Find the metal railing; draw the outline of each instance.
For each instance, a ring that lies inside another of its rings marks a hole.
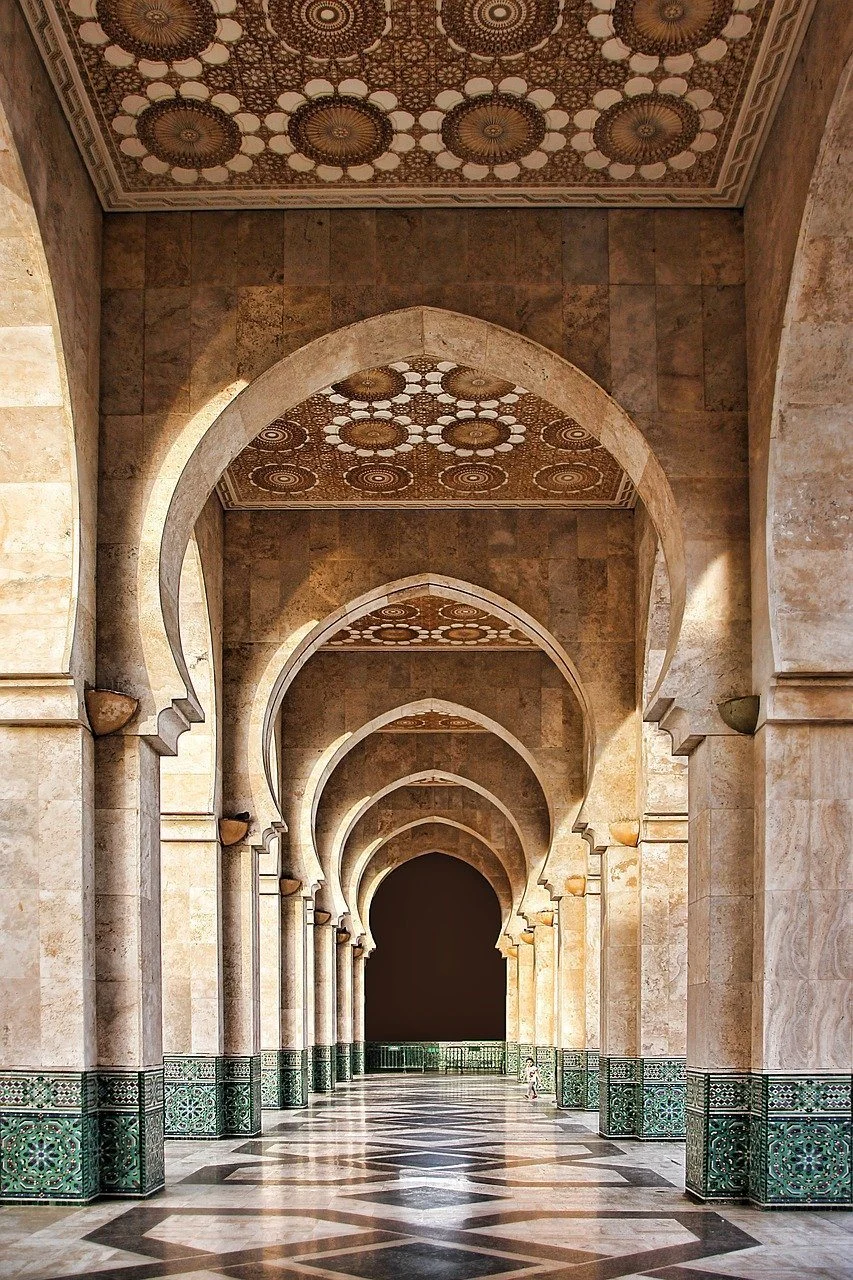
[[[470,1073],[504,1075],[506,1070],[506,1042],[474,1041],[454,1042],[423,1042],[368,1042],[366,1046],[366,1069],[367,1073],[390,1072],[419,1072]]]

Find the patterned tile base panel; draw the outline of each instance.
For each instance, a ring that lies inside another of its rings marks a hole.
[[[164,1185],[164,1068],[152,1068],[139,1071],[99,1070],[97,1074],[98,1086],[100,1190],[103,1195],[144,1197],[162,1189]]]
[[[519,1046],[517,1042],[506,1042],[505,1051],[505,1072],[507,1076],[518,1079],[519,1073]]]
[[[600,1096],[599,1100],[600,1132],[609,1137],[631,1137],[650,1140],[683,1139],[685,1135],[686,1064],[684,1059],[601,1057],[599,1063]]]
[[[349,1082],[352,1078],[352,1073],[351,1052],[352,1046],[350,1042],[338,1042],[335,1048],[335,1074],[336,1082]]]
[[[518,1047],[518,1071],[517,1078],[519,1082],[523,1082],[525,1064],[528,1058],[535,1059],[535,1045],[520,1043]]]
[[[556,1051],[553,1046],[540,1046],[535,1047],[535,1059],[539,1074],[539,1091],[542,1095],[556,1092]]]
[[[599,1110],[599,1050],[582,1050],[560,1049],[557,1053],[557,1105],[565,1109],[588,1110]]]
[[[217,1139],[225,1136],[224,1105],[224,1060],[221,1056],[207,1055],[166,1055],[164,1059],[164,1132],[167,1139]]]
[[[0,1202],[59,1202],[88,1203],[99,1193],[99,1163],[97,1097],[97,1078],[94,1072],[41,1074],[9,1071],[0,1073]]]
[[[261,1133],[261,1054],[248,1055],[228,1055],[223,1058],[223,1087],[225,1136],[253,1136]]]
[[[308,1105],[309,1080],[309,1049],[263,1050],[261,1056],[261,1104],[263,1109],[298,1109]]]
[[[686,1102],[686,1165],[685,1184],[688,1191],[703,1200],[726,1200],[747,1198],[749,1176],[749,1074],[736,1072],[700,1072],[688,1070]]]
[[[312,1092],[327,1093],[333,1091],[335,1086],[334,1055],[336,1047],[329,1045],[313,1045],[311,1052],[311,1080],[310,1087]]]
[[[366,1055],[364,1042],[353,1042],[351,1046],[351,1072],[353,1079],[364,1075],[366,1068]]]
[[[853,1163],[851,1159],[851,1075],[817,1076],[753,1073],[750,1084],[749,1146],[749,1200],[762,1206],[850,1206],[853,1201]]]

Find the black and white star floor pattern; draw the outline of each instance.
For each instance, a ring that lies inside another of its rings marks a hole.
[[[851,1280],[853,1276],[853,1214],[840,1212],[763,1212],[740,1206],[700,1207],[683,1194],[683,1145],[600,1139],[595,1113],[562,1113],[546,1098],[530,1104],[514,1082],[496,1078],[397,1076],[360,1079],[298,1112],[264,1112],[264,1136],[250,1140],[167,1143],[167,1191],[146,1202],[100,1202],[87,1208],[7,1206],[0,1211],[0,1276],[47,1280],[85,1276],[105,1280],[158,1280],[170,1276],[202,1280],[474,1280],[484,1277],[566,1280],[733,1280]]]

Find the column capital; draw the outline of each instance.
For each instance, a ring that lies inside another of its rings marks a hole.
[[[313,924],[316,926],[325,926],[329,924],[332,918],[331,912],[317,909],[315,907],[313,914]]]

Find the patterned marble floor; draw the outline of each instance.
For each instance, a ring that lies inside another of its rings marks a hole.
[[[597,1116],[560,1113],[547,1099],[530,1105],[517,1085],[498,1078],[409,1076],[360,1079],[303,1112],[264,1112],[264,1137],[247,1141],[167,1143],[167,1191],[147,1202],[102,1202],[87,1208],[0,1208],[0,1276],[57,1280],[82,1275],[104,1280],[157,1280],[162,1277],[191,1277],[195,1280],[322,1280],[475,1280],[479,1277],[547,1277],[551,1280],[636,1280],[637,1276],[684,1280],[850,1280],[853,1275],[853,1214],[834,1212],[762,1212],[734,1206],[713,1210],[694,1205],[683,1193],[683,1149],[680,1144],[602,1140],[597,1134]]]

